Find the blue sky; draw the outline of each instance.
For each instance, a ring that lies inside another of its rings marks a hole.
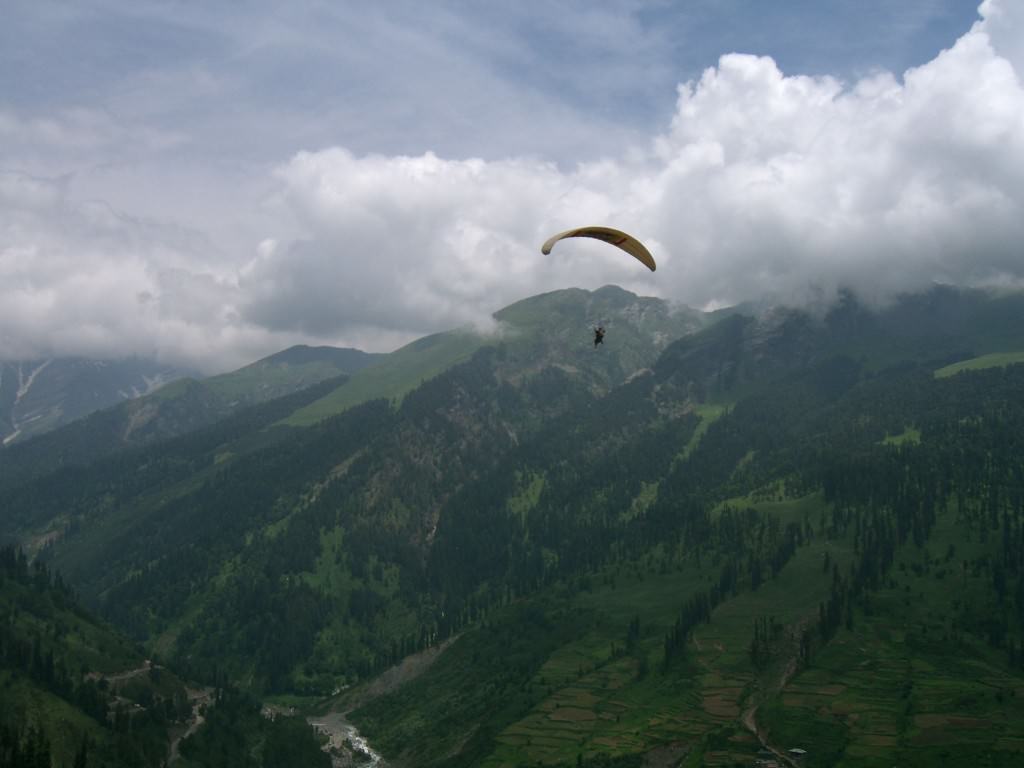
[[[785,0],[728,0],[604,2],[352,2],[123,2],[7,1],[0,33],[0,91],[5,109],[36,118],[74,108],[99,110],[123,124],[181,137],[173,155],[243,163],[274,162],[295,151],[339,144],[359,153],[418,154],[429,150],[448,157],[536,154],[562,162],[591,159],[591,153],[614,152],[631,136],[643,137],[672,116],[675,85],[696,77],[726,52],[770,55],[784,72],[854,79],[880,69],[898,73],[927,61],[958,38],[978,17],[976,0]]]
[[[786,0],[435,2],[208,2],[4,0],[0,45],[0,357],[144,353],[221,370],[298,341],[387,349],[424,333],[485,318],[510,300],[554,288],[610,282],[701,307],[767,296],[792,303],[823,299],[847,285],[877,299],[936,281],[1003,284],[1017,280],[1022,196],[1021,51],[1024,23],[1014,0]],[[599,249],[568,247],[561,260],[541,259],[535,247],[551,229],[594,220],[632,228],[654,247],[663,267],[656,276],[639,275]]]

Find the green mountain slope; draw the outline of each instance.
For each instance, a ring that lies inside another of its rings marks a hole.
[[[50,757],[34,764],[71,765],[73,760],[85,760],[87,764],[156,765],[167,756],[175,729],[182,733],[193,711],[188,691],[180,679],[144,658],[133,644],[80,610],[67,587],[44,569],[30,567],[20,551],[0,549],[0,613],[4,618],[0,633],[0,724],[0,754],[6,753],[7,764],[20,765],[14,758],[34,750],[37,760],[43,750]]]
[[[324,397],[290,415],[283,423],[293,426],[308,426],[370,400],[380,398],[397,400],[416,387],[454,365],[465,360],[486,343],[485,337],[468,330],[436,334],[417,340],[389,354],[375,366],[359,372]]]
[[[756,317],[733,313],[691,334],[703,321],[609,288],[539,296],[496,315],[506,329],[491,342],[392,401],[365,401],[300,429],[269,426],[297,410],[281,401],[232,433],[208,433],[81,470],[72,482],[38,481],[3,499],[20,534],[54,535],[43,556],[116,625],[201,680],[225,674],[253,692],[335,698],[323,705],[347,711],[379,751],[399,765],[638,765],[646,759],[691,765],[751,764],[759,750],[807,749],[806,765],[862,765],[965,760],[969,750],[994,764],[1013,764],[1024,726],[1016,701],[1022,659],[1023,482],[1024,366],[1011,365],[936,377],[935,372],[954,362],[1024,349],[1024,304],[1019,297],[938,290],[871,312],[849,297],[823,317],[781,308]],[[450,640],[436,663],[407,685],[382,695],[373,678],[396,662]],[[609,329],[605,347],[593,349],[588,327],[599,321]]]
[[[85,551],[89,551],[94,541],[107,541],[122,534],[124,521],[144,517],[145,496],[163,493],[162,501],[200,482],[230,458],[267,448],[288,437],[291,430],[273,427],[284,416],[334,388],[338,380],[327,380],[297,393],[262,404],[241,409],[215,424],[151,446],[124,450],[85,466],[61,466],[37,479],[24,482],[5,492],[1,535],[18,541],[33,552],[42,547],[52,546],[64,535],[80,536]]]
[[[643,345],[627,317],[653,304],[670,325],[674,318],[659,302],[647,302],[614,288],[592,294],[576,292],[577,302],[621,310],[625,319],[611,326],[608,350],[592,350],[586,325],[573,338],[574,350],[562,351],[568,334],[520,334],[513,343],[479,351],[473,360],[431,380],[406,397],[396,412],[381,404],[368,404],[312,430],[259,432],[267,421],[253,419],[251,431],[228,435],[220,428],[140,453],[116,458],[82,471],[66,471],[11,494],[8,516],[25,538],[51,542],[47,556],[78,585],[87,599],[106,606],[107,614],[141,638],[157,636],[159,648],[196,646],[194,655],[213,663],[226,647],[275,687],[283,686],[281,653],[294,661],[304,657],[314,639],[330,658],[315,656],[293,674],[307,686],[334,687],[340,668],[353,677],[364,676],[388,660],[377,648],[375,624],[392,623],[417,640],[439,609],[428,595],[404,594],[396,616],[378,616],[380,594],[394,596],[398,578],[420,581],[419,553],[431,537],[445,492],[500,461],[509,448],[559,414],[593,400],[592,387],[621,381],[634,365],[651,361],[666,340],[653,332]],[[335,577],[325,562],[322,585],[318,573],[280,593],[272,575],[302,560],[315,573],[317,552],[306,541],[323,525],[331,546],[360,549]],[[310,625],[304,638],[285,649],[252,647],[282,610],[299,611],[305,604]],[[269,613],[260,622],[224,623],[224,609],[231,615],[254,600],[270,602]],[[345,488],[351,488],[358,520],[339,524],[336,505]],[[405,574],[382,575],[383,562],[394,570],[394,546],[387,539],[397,539]],[[347,605],[333,627],[324,621],[327,600]],[[133,598],[153,588],[164,597],[143,607]],[[353,628],[344,618],[348,611],[362,618]],[[631,336],[647,357],[629,348]],[[332,645],[333,632],[345,639]]]
[[[220,764],[306,768],[331,765],[309,725],[300,717],[265,716],[256,700],[231,688],[203,688],[184,680],[165,665],[143,656],[140,648],[82,609],[63,580],[37,564],[31,567],[22,551],[0,548],[0,723],[0,764],[7,766],[58,766],[122,768],[175,764],[183,768]]]
[[[348,375],[374,364],[381,356],[350,349],[296,346],[230,373],[200,380],[185,378],[172,382],[153,393],[95,413],[33,440],[0,449],[0,488],[10,487],[64,466],[82,466],[125,449],[148,445],[213,424],[242,408],[266,402],[304,389],[326,380]]]
[[[353,718],[384,753],[420,765],[599,764],[618,755],[625,766],[638,754],[669,754],[689,765],[751,764],[760,746],[747,722],[775,749],[806,748],[805,765],[956,764],[1015,765],[1024,729],[1021,599],[1024,520],[1019,501],[1024,459],[1017,442],[1024,410],[1024,366],[935,380],[929,368],[914,367],[854,383],[838,398],[822,393],[816,373],[790,378],[738,404],[709,427],[698,449],[664,478],[645,514],[600,547],[607,516],[594,518],[606,496],[588,479],[544,511],[547,521],[571,498],[559,530],[563,554],[574,536],[586,540],[587,566],[566,569],[550,558],[551,584],[507,605],[492,603],[438,664],[408,687],[362,706]],[[919,425],[921,442],[897,447],[884,444],[884,436],[909,419]],[[529,527],[531,540],[549,529]]]
[[[587,376],[603,390],[652,363],[657,354],[670,342],[696,330],[709,322],[701,313],[683,308],[675,310],[663,300],[637,296],[612,285],[591,292],[578,289],[562,290],[523,300],[494,314],[498,326],[489,334],[463,329],[424,337],[390,354],[376,366],[356,374],[331,394],[292,415],[285,423],[304,427],[374,398],[398,400],[414,388],[468,358],[480,347],[500,344],[522,361],[524,373],[550,364]],[[601,323],[609,330],[600,356],[593,355],[592,328]]]
[[[202,380],[202,384],[223,398],[233,398],[232,402],[255,404],[286,395],[340,375],[353,375],[382,361],[387,356],[354,349],[297,345],[262,359],[235,371]]]

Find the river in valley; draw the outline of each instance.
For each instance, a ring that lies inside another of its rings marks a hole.
[[[325,749],[331,755],[333,768],[349,768],[355,766],[370,768],[387,768],[387,764],[379,754],[375,752],[359,733],[357,728],[346,720],[341,712],[330,712],[325,715],[307,717],[307,721],[320,732],[329,737],[329,742]]]

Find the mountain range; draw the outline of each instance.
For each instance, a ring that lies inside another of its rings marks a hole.
[[[11,449],[0,463],[0,488],[8,477],[20,480],[64,466],[85,463],[128,447],[144,445],[189,432],[214,423],[241,409],[303,390],[328,379],[341,380],[373,364],[381,356],[356,350],[299,345],[282,351],[233,372],[203,379],[188,377],[178,378],[148,394],[118,400],[118,405],[104,409],[94,408],[56,433],[57,422],[35,428],[36,440],[15,439],[14,433],[7,442]],[[49,401],[51,413],[62,412],[61,402],[82,402],[78,379],[67,379],[53,386]],[[118,366],[113,363],[94,362],[91,367],[99,371]],[[63,367],[61,361],[54,361],[57,368]]]
[[[133,440],[122,405],[0,452],[1,532],[71,585],[83,603],[194,686],[231,684],[278,707],[297,706],[308,714],[345,713],[391,765],[727,765],[800,759],[803,765],[1014,764],[1024,740],[1024,468],[1019,442],[1024,408],[1024,296],[938,287],[873,310],[848,293],[825,312],[781,308],[700,313],[611,287],[542,294],[497,312],[494,333],[459,330],[422,339],[355,371],[278,391],[268,384],[274,368],[255,369],[210,388],[236,406],[219,411],[177,394],[165,428]],[[608,329],[604,345],[594,346],[590,327],[600,322]]]

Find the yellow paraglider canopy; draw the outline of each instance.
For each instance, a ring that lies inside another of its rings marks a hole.
[[[543,254],[548,255],[557,241],[567,238],[576,237],[587,237],[597,239],[618,247],[633,256],[652,271],[656,271],[656,265],[652,255],[642,243],[632,236],[622,231],[607,227],[599,226],[588,226],[584,227],[568,230],[555,235],[548,239],[541,248]]]

